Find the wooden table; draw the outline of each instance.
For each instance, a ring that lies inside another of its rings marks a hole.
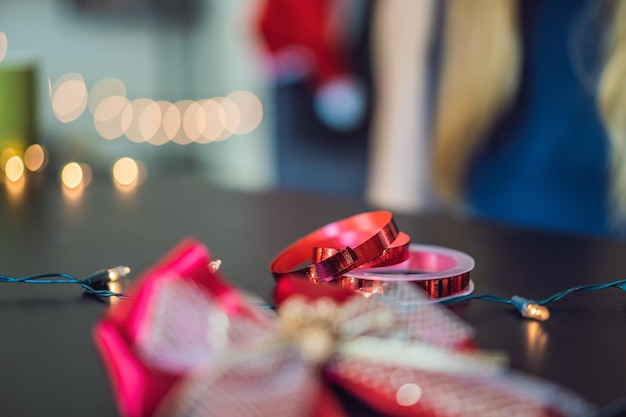
[[[137,275],[186,236],[193,236],[205,243],[222,263],[221,271],[234,284],[268,299],[274,283],[267,266],[275,254],[292,241],[325,224],[370,209],[362,203],[287,191],[244,193],[220,190],[193,178],[151,179],[133,191],[121,192],[105,179],[97,180],[76,196],[65,193],[54,179],[33,176],[21,192],[0,187],[0,274],[18,276],[47,272],[64,272],[83,277],[97,270],[125,264]],[[77,286],[0,284],[0,414],[8,416],[113,416],[117,414],[108,379],[92,340],[92,327],[109,305],[84,295]],[[508,352],[513,367],[571,388],[601,407],[626,397],[626,294],[616,289],[573,295],[551,307],[552,318],[544,323],[523,320],[509,306],[475,301],[455,306],[455,310],[475,328],[480,347]],[[477,292],[542,298],[572,285],[612,281],[626,277],[626,242],[540,232],[440,214],[396,215],[397,225],[417,243],[446,246],[469,253],[477,263],[472,275]]]

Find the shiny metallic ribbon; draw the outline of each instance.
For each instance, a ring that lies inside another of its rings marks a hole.
[[[207,248],[193,240],[186,240],[143,275],[128,298],[113,307],[96,328],[96,339],[110,375],[121,412],[125,417],[154,416],[194,417],[217,416],[346,416],[332,388],[335,384],[382,414],[393,416],[586,416],[591,410],[585,402],[557,387],[506,370],[501,355],[482,352],[473,347],[471,329],[444,307],[430,303],[414,285],[399,285],[386,294],[367,297],[334,286],[314,284],[301,278],[283,277],[277,284],[275,294],[277,312],[260,308],[255,300],[225,282],[219,273],[206,267],[211,260]]]
[[[386,211],[376,211],[363,213],[332,223],[318,229],[299,239],[280,252],[271,262],[270,269],[277,280],[287,276],[294,277],[306,278],[314,282],[329,282],[356,268],[389,265],[401,262],[408,259],[409,236],[399,231],[391,213]],[[312,258],[320,251],[332,250],[312,263]],[[308,266],[302,267],[307,262]]]
[[[368,293],[382,293],[389,287],[400,281],[412,282],[424,290],[432,299],[436,299],[469,293],[473,288],[470,278],[470,272],[474,266],[474,260],[468,255],[455,250],[434,246],[410,244],[410,237],[399,230],[390,211],[374,211],[363,213],[330,223],[297,240],[281,251],[270,263],[270,269],[277,281],[286,276],[306,278],[315,283],[332,282],[344,288]]]

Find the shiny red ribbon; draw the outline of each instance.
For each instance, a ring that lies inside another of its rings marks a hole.
[[[408,259],[409,236],[399,231],[391,213],[386,211],[378,211],[359,214],[327,225],[299,239],[280,252],[271,262],[270,269],[277,280],[287,276],[293,277],[306,278],[313,282],[329,282],[356,268],[380,266],[395,264]],[[301,268],[304,263],[310,263],[313,258],[313,263]]]
[[[456,270],[459,255],[468,256],[446,248],[435,248],[431,250],[414,245],[411,248],[409,235],[399,231],[390,211],[375,211],[358,214],[326,225],[297,240],[279,253],[270,264],[270,269],[277,281],[286,276],[305,278],[315,283],[332,282],[346,289],[357,290],[373,293],[382,293],[391,281],[410,281],[422,288],[433,299],[452,296],[468,290],[470,285],[470,271],[473,267],[473,262],[460,272]],[[429,279],[418,273],[411,274],[410,271],[433,272],[451,271],[448,275],[437,274],[437,278]],[[408,270],[394,269],[401,265]]]

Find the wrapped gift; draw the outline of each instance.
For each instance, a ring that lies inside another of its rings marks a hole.
[[[349,396],[382,416],[584,416],[592,414],[593,408],[580,398],[555,385],[508,370],[505,355],[482,351],[474,345],[472,329],[443,306],[430,302],[417,287],[407,283],[381,295],[365,296],[330,284],[316,284],[301,278],[285,277],[276,282],[274,308],[230,285],[221,275],[207,248],[192,238],[181,243],[137,280],[128,297],[112,306],[95,330],[96,342],[109,373],[121,414],[126,417],[155,416],[203,417],[208,416],[349,416],[341,396]]]

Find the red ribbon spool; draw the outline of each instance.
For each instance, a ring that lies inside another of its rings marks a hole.
[[[393,282],[408,281],[416,283],[433,299],[469,293],[474,289],[469,275],[474,266],[474,261],[469,255],[450,249],[433,246],[419,245],[410,245],[409,235],[399,231],[391,213],[386,211],[376,211],[359,214],[327,225],[303,237],[290,245],[278,254],[270,264],[271,271],[276,279],[288,276],[304,278],[316,283],[325,282],[333,282],[342,287],[367,293],[382,293]],[[311,265],[302,267],[306,262]]]

